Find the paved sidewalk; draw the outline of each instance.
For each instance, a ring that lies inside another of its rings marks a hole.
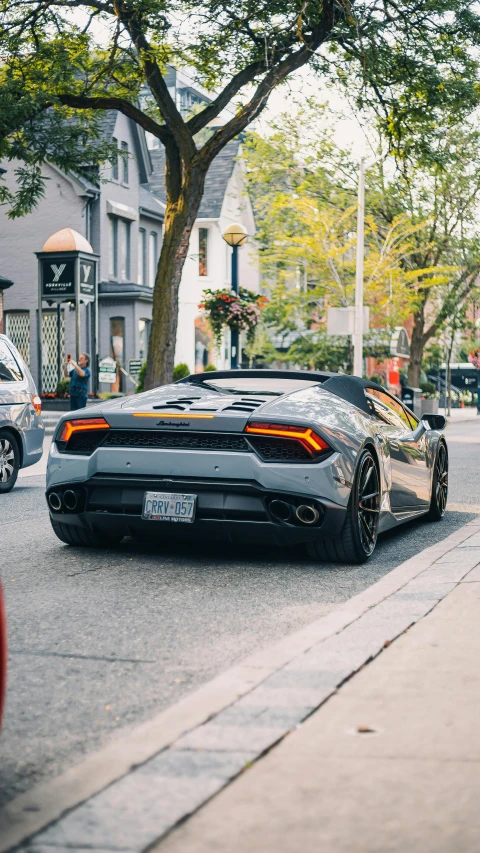
[[[153,849],[163,853],[250,853],[253,849],[267,853],[406,853],[479,853],[480,844],[480,564],[463,578],[438,606],[353,677],[305,723],[190,820]],[[480,560],[480,533],[442,559],[438,585],[447,584],[459,577],[473,551]]]
[[[480,834],[480,732],[477,728],[480,691],[478,664],[480,645],[480,517],[396,568],[375,584],[328,615],[250,658],[61,776],[14,800],[0,814],[0,850],[6,850],[31,837],[22,850],[31,853],[59,853],[72,850],[177,853],[241,853],[252,850],[280,853],[331,851],[335,853],[430,853],[478,853]]]

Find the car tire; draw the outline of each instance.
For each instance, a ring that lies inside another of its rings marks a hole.
[[[445,513],[448,495],[448,452],[445,444],[441,441],[438,446],[435,458],[434,468],[432,480],[432,487],[430,507],[426,517],[427,520],[436,521],[440,521],[443,517]]]
[[[380,500],[380,483],[377,463],[372,454],[368,449],[361,454],[357,467],[344,525],[340,537],[327,539],[308,544],[307,549],[310,556],[323,562],[329,562],[353,564],[361,564],[368,560],[376,547]]]
[[[20,465],[20,448],[18,442],[14,434],[9,430],[0,430],[0,494],[8,493],[12,490],[16,482]]]
[[[88,529],[66,524],[51,518],[51,524],[54,532],[59,539],[66,544],[78,547],[93,547],[101,548],[118,546],[124,537],[117,537],[92,531]]]

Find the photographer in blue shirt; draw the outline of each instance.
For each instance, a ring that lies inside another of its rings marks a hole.
[[[65,375],[70,377],[70,410],[76,410],[86,407],[88,394],[88,384],[91,374],[89,366],[90,358],[87,353],[81,353],[77,364],[68,354],[64,371]]]

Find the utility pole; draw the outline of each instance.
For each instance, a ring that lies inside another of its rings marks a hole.
[[[360,161],[358,192],[357,233],[356,264],[355,299],[354,328],[353,342],[354,350],[354,357],[353,374],[362,378],[363,372],[363,301],[364,255],[364,194],[365,172],[365,158],[362,157]]]

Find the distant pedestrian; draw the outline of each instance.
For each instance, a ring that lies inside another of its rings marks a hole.
[[[70,410],[76,410],[86,407],[88,394],[88,385],[91,374],[89,366],[90,358],[87,353],[81,353],[77,364],[68,354],[64,370],[66,376],[70,375]]]

